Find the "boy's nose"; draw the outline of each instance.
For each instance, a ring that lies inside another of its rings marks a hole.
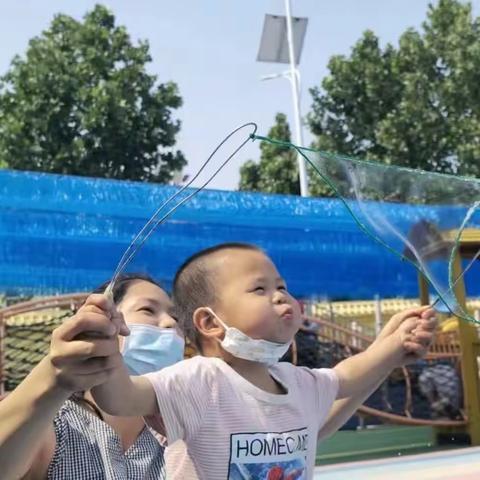
[[[273,301],[274,304],[281,304],[286,303],[287,299],[287,297],[284,292],[280,291],[276,291],[274,294]]]

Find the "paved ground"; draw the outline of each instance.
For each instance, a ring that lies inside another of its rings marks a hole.
[[[334,465],[316,468],[314,479],[319,480],[480,480],[480,447],[455,450],[377,460]]]

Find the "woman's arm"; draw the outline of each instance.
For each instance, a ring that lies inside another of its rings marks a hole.
[[[53,453],[55,438],[53,430],[53,420],[61,406],[73,392],[86,390],[106,380],[119,363],[117,333],[120,328],[101,312],[111,306],[103,295],[92,295],[76,314],[53,331],[49,354],[34,368],[21,384],[0,403],[0,470],[2,479],[17,479],[38,472],[38,462],[50,460]],[[83,335],[87,332],[93,332],[103,338],[87,339]]]
[[[39,461],[42,457],[45,461],[45,452],[52,451],[53,420],[58,411],[70,394],[55,385],[47,356],[37,365],[19,386],[0,403],[0,470],[4,479],[16,479],[24,477],[30,472],[39,471]],[[53,434],[53,450],[55,438]]]

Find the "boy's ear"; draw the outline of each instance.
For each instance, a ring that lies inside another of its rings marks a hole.
[[[207,337],[217,337],[217,338],[221,337],[224,331],[223,327],[220,326],[211,312],[209,308],[205,307],[199,307],[194,311],[193,316],[193,323],[195,328],[202,336]]]

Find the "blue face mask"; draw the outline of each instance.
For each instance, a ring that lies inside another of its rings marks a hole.
[[[122,353],[125,363],[131,375],[141,375],[162,369],[183,360],[184,352],[184,339],[178,334],[174,328],[161,328],[144,324],[128,324],[130,331],[130,335],[125,338]]]

